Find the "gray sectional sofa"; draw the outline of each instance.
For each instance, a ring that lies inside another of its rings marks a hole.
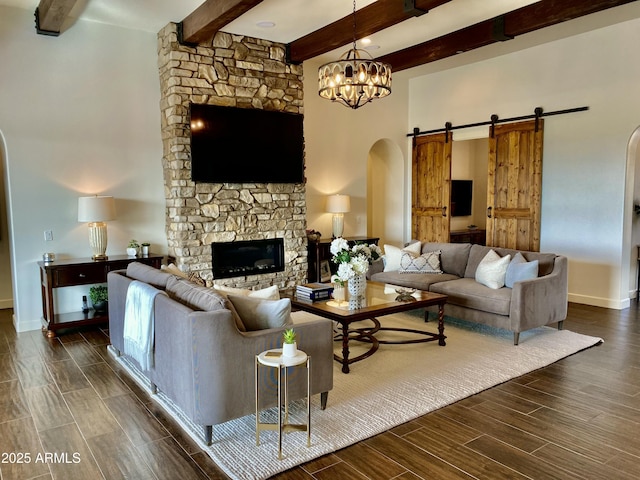
[[[243,332],[238,324],[237,313],[225,295],[187,280],[140,263],[132,262],[126,270],[115,271],[108,274],[110,348],[115,355],[124,355],[124,324],[127,290],[135,279],[167,293],[158,295],[153,299],[155,322],[155,345],[153,365],[144,371],[135,359],[127,358],[153,391],[159,390],[169,398],[190,421],[204,427],[204,441],[211,444],[213,426],[255,412],[255,355],[263,351],[281,347],[283,327]],[[333,388],[333,343],[332,322],[303,312],[295,312],[291,315],[297,335],[298,347],[312,357],[311,372],[312,395],[321,393],[321,408],[325,407],[329,390]],[[277,405],[277,381],[272,369],[260,369],[261,408]],[[289,374],[289,399],[305,398],[307,385],[305,370],[296,368]]]
[[[520,332],[546,325],[556,324],[560,330],[567,313],[568,282],[567,257],[550,253],[528,252],[521,252],[527,261],[538,260],[539,265],[537,278],[514,283],[512,288],[505,287],[493,289],[479,283],[475,279],[477,266],[490,250],[494,250],[501,258],[508,254],[513,257],[518,251],[510,249],[468,244],[448,243],[424,243],[421,248],[422,253],[440,251],[441,267],[442,273],[401,273],[397,271],[383,272],[384,264],[378,261],[371,266],[368,276],[370,280],[449,295],[445,310],[446,315],[512,331],[514,335],[514,345],[518,345]]]

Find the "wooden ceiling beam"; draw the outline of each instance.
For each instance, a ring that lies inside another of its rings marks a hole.
[[[583,0],[540,0],[540,1],[505,14],[494,19],[487,20],[451,33],[393,53],[379,57],[377,60],[390,64],[395,72],[432,62],[497,42],[593,13],[636,1],[638,0],[591,0],[587,3]]]
[[[210,41],[217,31],[253,8],[264,0],[207,0],[184,19],[179,25],[180,36],[179,41],[184,44],[191,44],[195,45],[204,43]]]
[[[35,11],[36,27],[37,34],[56,36],[60,34],[62,25],[77,2],[77,0],[40,0],[39,4]]]
[[[356,38],[363,38],[402,22],[419,14],[423,13],[452,0],[404,0],[412,4],[412,8],[403,9],[400,0],[379,0],[356,12]],[[333,50],[353,42],[354,31],[353,26],[353,16],[349,15],[290,43],[288,47],[289,53],[289,60],[293,63],[301,63],[306,60]]]

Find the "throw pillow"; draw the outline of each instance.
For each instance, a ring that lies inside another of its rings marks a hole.
[[[293,323],[291,316],[291,304],[290,299],[272,300],[268,300],[244,296],[228,295],[228,299],[233,305],[241,319],[247,331],[251,331],[282,327]]]
[[[419,255],[421,252],[421,242],[416,242],[408,245],[402,249],[396,246],[384,244],[384,255],[385,259],[383,272],[398,271],[400,268],[400,261],[403,252],[410,252]]]
[[[443,272],[441,268],[440,259],[441,251],[434,251],[418,255],[411,252],[403,252],[401,256],[399,273],[419,273],[442,274]]]
[[[539,264],[538,260],[527,262],[523,255],[519,252],[514,255],[514,256],[507,268],[505,279],[505,287],[513,288],[514,283],[521,281],[537,278]]]
[[[255,298],[259,298],[272,300],[276,300],[280,299],[278,287],[275,285],[258,290],[254,290],[232,287],[221,285],[214,285],[214,288],[219,291],[228,294],[243,296],[247,296]]]
[[[175,264],[171,263],[167,265],[162,265],[161,268],[164,272],[170,273],[177,276],[184,278],[188,278],[187,274],[178,268]]]
[[[500,257],[494,250],[490,250],[481,261],[476,269],[475,280],[480,283],[490,288],[495,289],[502,288],[505,284],[505,278],[507,269],[512,255],[505,255],[504,257]]]
[[[206,282],[196,273],[192,272],[187,273],[180,270],[175,264],[171,263],[170,264],[161,266],[162,271],[183,278],[187,279],[197,285],[202,286],[206,286]]]

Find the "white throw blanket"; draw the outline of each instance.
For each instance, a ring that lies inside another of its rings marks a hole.
[[[130,283],[127,292],[125,308],[123,337],[124,341],[124,353],[137,361],[142,369],[148,371],[154,364],[153,352],[154,342],[154,300],[156,295],[165,293],[146,283],[135,280]]]

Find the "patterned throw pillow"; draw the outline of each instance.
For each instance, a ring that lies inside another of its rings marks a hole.
[[[410,252],[403,252],[401,256],[399,273],[419,273],[442,274],[441,264],[440,261],[441,251],[426,252],[420,255]]]
[[[400,270],[400,260],[403,252],[411,252],[419,255],[421,251],[421,242],[414,242],[401,249],[401,248],[392,245],[384,244],[384,272],[394,272]]]

